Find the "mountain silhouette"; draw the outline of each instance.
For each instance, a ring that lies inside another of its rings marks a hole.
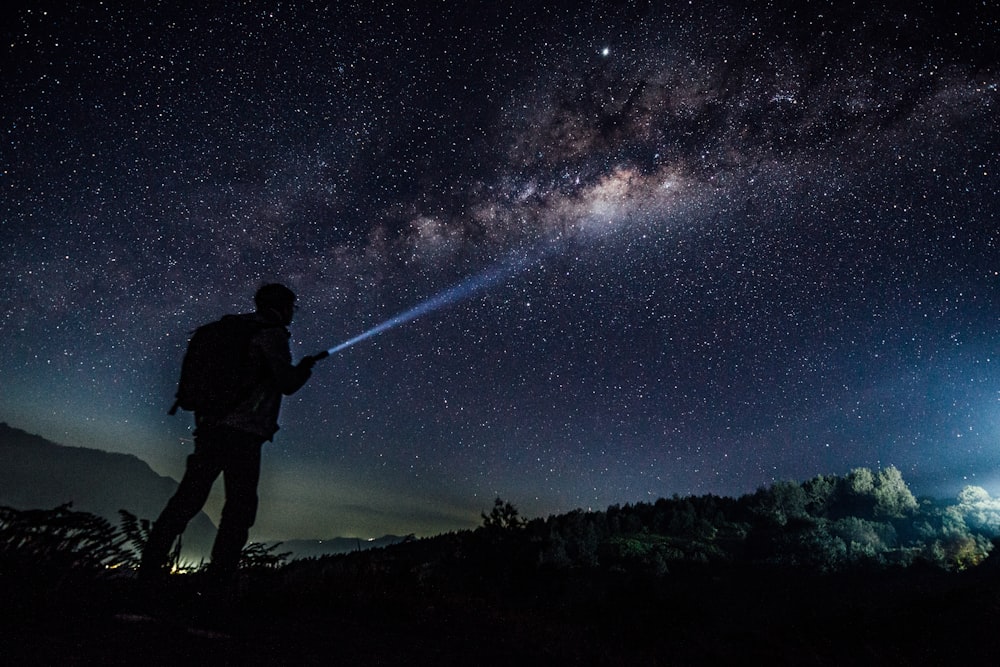
[[[118,510],[125,509],[142,519],[155,519],[177,487],[177,481],[156,473],[143,461],[132,455],[108,452],[88,448],[64,446],[0,422],[0,504],[21,510],[34,509],[50,509],[71,502],[74,510],[88,512],[105,518],[117,525],[120,519]],[[183,559],[196,561],[207,559],[215,533],[215,527],[207,515],[201,512],[192,520],[183,536]]]
[[[296,539],[277,542],[267,542],[267,546],[274,546],[279,553],[290,552],[289,558],[318,558],[324,556],[350,553],[386,547],[405,541],[407,537],[392,535],[386,535],[378,538],[368,539],[352,537],[338,537],[326,539]]]

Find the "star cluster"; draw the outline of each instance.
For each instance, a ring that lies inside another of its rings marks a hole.
[[[3,10],[1,276],[0,419],[61,442],[134,453],[165,474],[179,475],[190,437],[188,420],[166,416],[188,330],[223,313],[248,310],[259,283],[283,281],[300,294],[292,348],[296,356],[329,348],[471,277],[507,263],[521,267],[494,286],[342,351],[317,367],[311,383],[285,403],[281,431],[267,450],[259,538],[426,533],[472,525],[498,494],[530,516],[694,492],[737,495],[778,480],[895,464],[917,492],[950,494],[971,482],[999,492],[1000,386],[996,350],[1000,282],[997,211],[997,12],[986,3],[960,10],[943,2],[891,3],[866,9],[840,3],[656,3],[444,3],[433,9],[402,3],[249,3],[192,10],[173,3],[13,7]]]

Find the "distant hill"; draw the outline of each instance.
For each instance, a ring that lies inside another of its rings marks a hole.
[[[290,558],[294,559],[305,558],[316,558],[324,556],[342,554],[390,546],[404,541],[406,538],[393,535],[388,535],[375,539],[367,539],[339,537],[330,539],[314,540],[300,539],[266,543],[269,546],[279,544],[276,549],[277,553],[291,552]]]
[[[18,509],[50,509],[72,501],[73,510],[88,512],[106,518],[116,526],[119,522],[119,510],[124,509],[143,519],[155,519],[178,486],[176,481],[156,473],[144,462],[135,456],[86,448],[63,446],[0,422],[0,504]],[[206,514],[200,512],[189,525],[183,537],[184,558],[195,560],[207,559],[216,528]]]

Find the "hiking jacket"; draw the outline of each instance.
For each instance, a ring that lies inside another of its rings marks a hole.
[[[291,395],[304,385],[311,375],[311,369],[292,366],[289,342],[290,334],[287,328],[268,319],[257,313],[249,313],[238,316],[256,321],[262,328],[251,337],[248,363],[252,364],[257,379],[249,396],[228,413],[220,416],[196,415],[196,427],[225,426],[259,436],[263,441],[272,439],[279,428],[278,419],[283,395]]]

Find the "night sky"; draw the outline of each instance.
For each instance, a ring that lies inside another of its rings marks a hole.
[[[168,417],[188,331],[225,313],[252,311],[252,294],[262,282],[283,281],[300,295],[291,348],[295,357],[330,348],[466,280],[479,286],[463,298],[348,348],[317,365],[311,382],[284,403],[281,431],[266,447],[256,539],[435,533],[477,525],[499,495],[530,517],[687,494],[742,495],[772,482],[895,465],[917,494],[952,496],[969,483],[1000,495],[1000,308],[998,12],[995,2],[784,3],[648,2],[252,3],[191,8],[175,3],[40,3],[3,9],[3,58],[0,64],[0,420],[58,442],[134,454],[176,479],[191,448],[189,414]]]

